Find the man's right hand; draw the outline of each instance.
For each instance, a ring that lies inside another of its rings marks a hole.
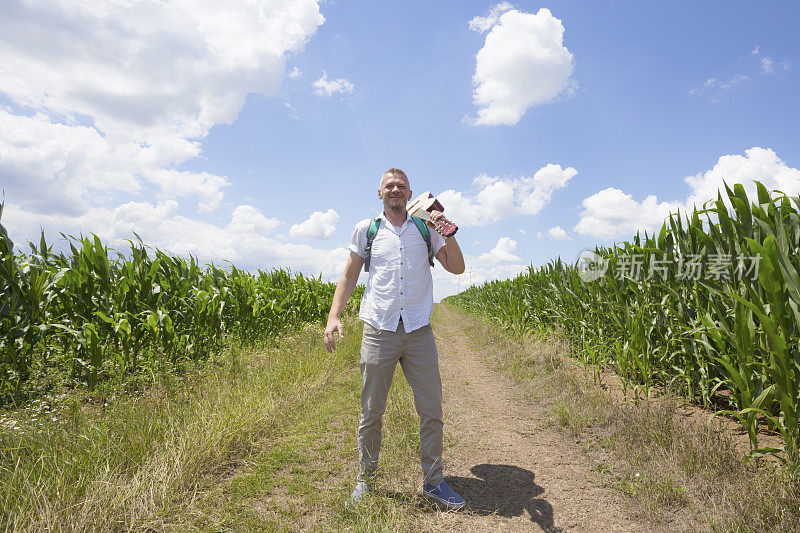
[[[341,322],[339,319],[329,318],[327,324],[324,335],[325,346],[328,352],[331,353],[335,350],[335,343],[334,332],[338,332],[340,339],[343,339],[343,327]]]

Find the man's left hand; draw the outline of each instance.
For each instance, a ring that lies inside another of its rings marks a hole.
[[[429,218],[432,223],[441,220],[439,219],[443,219],[447,220],[443,213],[441,211],[433,210],[430,213]],[[435,223],[434,226],[435,228]]]

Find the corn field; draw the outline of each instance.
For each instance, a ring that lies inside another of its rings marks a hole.
[[[301,323],[323,319],[329,311],[335,285],[281,269],[253,274],[233,267],[224,270],[212,264],[201,268],[194,257],[186,259],[131,241],[127,257],[104,246],[98,236],[69,240],[71,253],[54,253],[42,234],[39,246],[29,242],[30,254],[17,254],[4,226],[0,223],[0,404],[17,403],[26,397],[26,386],[33,378],[59,372],[67,376],[68,383],[93,389],[102,381],[153,372],[155,368],[179,368],[187,361],[202,361],[219,352],[228,338],[245,343],[260,342]],[[358,293],[349,306],[358,306]]]
[[[490,282],[470,288],[451,299],[460,306],[493,319],[518,332],[559,330],[569,341],[589,368],[610,367],[621,377],[626,394],[649,395],[653,385],[665,387],[738,420],[747,430],[751,445],[750,458],[773,454],[791,465],[798,466],[798,421],[800,410],[800,199],[769,190],[756,182],[757,198],[751,200],[740,183],[717,194],[718,198],[682,218],[679,212],[667,218],[657,235],[637,234],[631,241],[593,250],[608,269],[595,281],[583,281],[579,264],[567,264],[559,258],[540,268],[531,268],[514,279]],[[781,449],[758,446],[758,425],[780,433],[785,444]],[[691,267],[704,276],[687,276]]]

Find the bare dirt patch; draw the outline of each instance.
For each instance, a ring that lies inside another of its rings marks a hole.
[[[441,515],[441,521],[459,530],[556,531],[658,531],[658,525],[637,523],[629,517],[620,494],[604,486],[592,462],[570,436],[548,424],[545,408],[527,401],[519,385],[508,375],[492,368],[467,340],[472,333],[459,317],[445,306],[439,306],[436,333],[444,391],[445,434],[454,441],[445,451],[446,480],[467,500],[469,509],[465,514],[447,513]]]

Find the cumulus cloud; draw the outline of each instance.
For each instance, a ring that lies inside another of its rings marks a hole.
[[[298,51],[324,21],[315,0],[299,0],[291,3],[278,0],[235,0],[225,3],[199,3],[183,0],[167,3],[155,0],[102,2],[102,6],[75,0],[9,1],[0,12],[0,91],[13,106],[0,109],[0,151],[3,155],[0,173],[8,196],[29,209],[44,212],[54,208],[74,215],[121,196],[152,188],[160,199],[196,196],[201,212],[218,207],[229,178],[205,173],[178,172],[179,165],[201,153],[200,143],[214,125],[233,122],[250,92],[276,95],[282,82],[285,54]]]
[[[482,254],[478,257],[478,261],[482,264],[492,264],[516,262],[520,260],[520,257],[514,254],[518,244],[516,241],[508,237],[501,237],[494,248],[488,252]]]
[[[764,73],[771,74],[775,73],[773,60],[769,57],[763,57],[761,60],[761,68]]]
[[[171,169],[155,169],[150,176],[151,181],[160,185],[159,198],[177,198],[195,195],[198,199],[198,208],[201,213],[216,210],[223,198],[222,188],[229,185],[227,178],[204,172],[196,173]]]
[[[322,274],[324,279],[334,279],[340,275],[349,254],[346,248],[318,249],[305,244],[286,242],[285,238],[273,233],[282,224],[279,220],[265,216],[255,207],[246,204],[236,207],[227,223],[218,224],[183,216],[175,199],[156,203],[144,202],[128,202],[113,208],[94,208],[75,216],[34,213],[7,203],[2,222],[18,246],[22,244],[22,236],[38,236],[40,226],[50,241],[60,232],[75,236],[94,233],[115,249],[122,251],[129,249],[126,239],[134,239],[134,230],[149,245],[183,256],[194,255],[203,263],[212,261],[224,265],[229,261],[238,267],[253,269],[291,266],[293,270],[312,275]]]
[[[583,200],[582,204],[583,210],[580,214],[580,220],[573,230],[582,235],[590,235],[595,237],[610,238],[617,236],[631,236],[640,229],[652,232],[663,223],[664,219],[669,216],[670,212],[675,212],[681,204],[677,202],[658,202],[656,196],[650,194],[641,202],[636,201],[633,196],[615,188],[607,188]]]
[[[323,97],[331,97],[338,94],[344,95],[353,93],[354,87],[352,83],[345,78],[329,79],[328,80],[327,75],[324,71],[322,77],[313,82],[314,94]]]
[[[339,219],[338,213],[332,209],[328,209],[326,212],[316,211],[312,213],[308,219],[301,223],[293,225],[290,229],[290,236],[293,238],[316,239],[322,239],[327,240],[332,237]]]
[[[572,240],[564,229],[557,225],[557,226],[552,227],[548,230],[547,235],[549,237],[556,240]]]
[[[439,268],[432,269],[434,280],[434,297],[436,301],[465,289],[472,285],[478,285],[488,281],[511,277],[525,270],[528,266],[522,263],[520,257],[516,255],[517,242],[509,237],[501,237],[494,248],[477,256],[465,255],[466,272],[460,275],[453,275]]]
[[[531,177],[524,177],[516,179],[503,179],[481,175],[473,180],[473,185],[479,190],[472,196],[461,191],[447,190],[436,196],[445,208],[448,217],[461,226],[483,226],[518,214],[535,215],[550,202],[553,193],[557,190],[564,188],[578,171],[571,167],[563,168],[559,165],[549,164],[540,169]]]
[[[573,69],[573,55],[563,44],[564,25],[547,8],[541,8],[535,15],[511,9],[501,13],[508,6],[500,3],[488,18],[470,21],[470,27],[474,29],[488,28],[489,21],[493,23],[482,47],[476,55],[477,62],[473,80],[474,87],[473,102],[479,107],[477,115],[471,122],[480,125],[515,125],[530,107],[551,102],[561,95],[570,95],[577,85],[572,77]]]
[[[6,194],[15,201],[24,201],[28,208],[43,212],[60,212],[76,214],[87,210],[95,195],[103,196],[114,193],[136,193],[142,188],[136,176],[136,159],[140,154],[135,147],[124,143],[111,147],[106,139],[94,128],[80,125],[68,125],[51,122],[47,116],[40,113],[30,116],[16,115],[0,107],[0,174]]]
[[[745,151],[745,155],[725,155],[720,157],[714,167],[706,172],[686,177],[684,181],[689,185],[691,192],[685,206],[697,205],[701,206],[705,201],[716,199],[717,195],[716,191],[723,188],[723,181],[732,187],[736,183],[741,183],[750,198],[756,199],[756,187],[752,181],[756,180],[760,181],[769,189],[777,189],[789,195],[800,195],[800,170],[788,166],[772,149],[754,147]]]
[[[179,254],[195,254],[201,261],[232,262],[245,269],[289,265],[310,274],[339,275],[349,252],[343,246],[323,251],[304,244],[287,243],[285,235],[274,235],[281,222],[263,215],[254,205],[239,205],[209,221],[191,216],[220,208],[231,178],[208,172],[183,170],[180,165],[203,154],[201,144],[213,126],[234,122],[251,92],[277,96],[285,75],[285,58],[300,51],[324,20],[316,0],[233,0],[223,3],[157,0],[84,2],[77,0],[8,0],[0,11],[0,94],[5,105],[0,106],[0,181],[7,197],[2,222],[16,243],[38,239],[40,227],[52,241],[61,232],[75,236],[95,233],[112,246],[124,250],[134,231],[148,244]],[[302,73],[295,67],[287,76],[297,78]]]
[[[615,188],[607,188],[583,200],[579,223],[573,229],[580,234],[603,238],[630,237],[638,231],[647,231],[651,234],[659,230],[665,218],[679,210],[689,213],[695,205],[700,209],[705,202],[717,199],[717,191],[724,188],[724,182],[730,187],[737,183],[742,183],[750,199],[756,199],[754,180],[762,182],[769,190],[776,189],[790,195],[800,195],[800,170],[790,167],[771,149],[754,147],[745,151],[744,155],[725,155],[719,158],[713,168],[684,179],[689,188],[687,198],[679,201],[659,201],[656,196],[650,195],[641,201],[634,200],[633,196]]]

